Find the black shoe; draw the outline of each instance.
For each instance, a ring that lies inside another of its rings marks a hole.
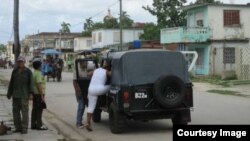
[[[29,132],[27,130],[23,130],[22,129],[21,134],[27,134]]]

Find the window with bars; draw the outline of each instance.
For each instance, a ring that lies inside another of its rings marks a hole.
[[[120,42],[120,32],[114,32],[113,35],[113,42]]]
[[[87,47],[91,47],[92,45],[92,40],[86,40],[86,45]]]
[[[240,24],[240,11],[238,10],[224,10],[224,26],[239,26]]]
[[[96,42],[96,34],[94,33],[92,35],[92,39],[94,45]]]
[[[98,42],[102,42],[102,33],[100,31],[98,34]]]
[[[74,40],[74,47],[77,48],[77,40]]]
[[[235,48],[231,47],[226,47],[228,48],[224,48],[223,51],[223,63],[226,64],[226,63],[233,64],[235,63]]]
[[[197,26],[199,27],[203,27],[203,20],[197,20]]]

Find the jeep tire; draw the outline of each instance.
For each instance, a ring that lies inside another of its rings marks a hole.
[[[126,120],[124,115],[120,112],[119,112],[117,107],[116,107],[114,103],[112,103],[110,104],[109,113],[109,123],[111,132],[117,134],[122,133],[124,131],[125,123]]]
[[[187,125],[189,121],[190,123],[191,121],[191,114],[190,110],[186,110],[184,111],[183,111],[175,113],[176,114],[172,117],[172,121],[173,125]]]
[[[159,104],[165,108],[171,108],[176,107],[180,105],[184,98],[185,92],[185,85],[184,83],[179,77],[170,75],[172,76],[166,76],[159,78],[156,82],[154,86],[154,97],[158,102]]]

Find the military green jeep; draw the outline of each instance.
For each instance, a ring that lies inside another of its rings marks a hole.
[[[111,52],[103,59],[110,63],[110,68],[112,71],[112,75],[108,83],[112,86],[110,90],[106,95],[99,97],[96,109],[94,113],[93,121],[98,123],[101,119],[101,111],[105,111],[109,113],[109,119],[111,132],[115,133],[119,133],[123,132],[126,126],[126,122],[129,120],[140,120],[144,121],[146,120],[165,119],[169,118],[172,119],[173,124],[186,124],[191,121],[191,117],[190,110],[193,106],[193,93],[192,84],[189,78],[187,63],[183,54],[179,52],[173,52],[162,50],[142,50],[135,50],[120,52]],[[84,94],[86,98],[87,93],[86,89],[87,89],[91,78],[82,78],[78,77],[79,82],[84,81],[82,89],[85,90]],[[77,61],[76,64],[82,61],[94,62],[96,68],[99,65],[93,60],[83,59]]]

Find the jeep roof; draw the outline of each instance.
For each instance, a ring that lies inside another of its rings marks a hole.
[[[161,76],[173,75],[177,76],[185,82],[189,82],[187,64],[183,54],[180,52],[176,52],[157,49],[142,49],[138,50],[133,50],[121,52],[111,52],[107,57],[112,60],[112,83],[115,84],[122,85],[127,84],[136,85],[153,83]]]

